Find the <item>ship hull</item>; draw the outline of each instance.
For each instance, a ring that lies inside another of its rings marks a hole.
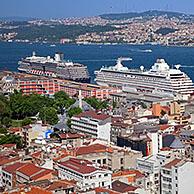
[[[44,57],[36,56],[35,52],[31,57],[27,57],[18,62],[19,65],[18,70],[20,72],[29,74],[34,75],[49,77],[62,79],[65,80],[69,80],[77,82],[90,83],[90,78],[87,66],[78,63],[74,63],[70,61],[66,61],[65,62],[63,53],[56,53],[54,58],[49,57],[51,56]]]
[[[56,76],[58,75],[52,76],[53,75],[49,76],[44,74],[39,75],[41,74],[32,73],[25,70],[19,69],[18,67],[18,72],[23,73],[25,73],[31,75],[40,76],[54,78],[59,78],[60,79],[73,81],[83,83],[91,83],[91,78],[90,77],[88,78],[79,78],[75,79],[60,77],[62,76]]]

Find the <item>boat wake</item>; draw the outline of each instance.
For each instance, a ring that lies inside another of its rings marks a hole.
[[[148,53],[152,53],[152,50],[150,49],[130,49],[131,52],[137,52]]]
[[[189,66],[181,65],[181,67],[186,68],[194,68],[194,66]]]
[[[115,61],[118,59],[92,59],[90,60],[91,59],[86,60],[88,59],[84,60],[80,59],[81,60],[77,59],[79,60],[73,60],[76,62],[106,62]]]

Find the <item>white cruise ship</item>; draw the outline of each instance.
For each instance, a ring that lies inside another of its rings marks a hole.
[[[130,69],[122,65],[122,60],[130,60],[130,58],[119,58],[115,66],[106,67],[102,67],[99,71],[95,71],[96,78],[95,80],[98,85],[109,86],[121,87],[124,91],[140,93],[146,93],[154,95],[178,96],[179,96],[183,99],[187,100],[190,95],[194,92],[194,86],[192,80],[185,73],[180,70],[180,65],[175,65],[175,68],[170,68],[168,64],[166,63],[164,59],[158,59],[154,65],[152,66],[150,70],[145,70],[143,66],[140,67],[140,69]]]

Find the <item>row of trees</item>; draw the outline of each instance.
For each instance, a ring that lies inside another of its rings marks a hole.
[[[22,120],[21,124],[24,125],[31,123],[29,118],[32,117],[39,116],[39,118],[46,122],[50,124],[55,124],[59,121],[58,120],[57,114],[63,114],[64,110],[64,108],[69,108],[75,101],[75,100],[69,97],[66,93],[61,91],[55,94],[53,98],[49,98],[48,96],[44,96],[36,94],[26,95],[22,95],[22,93],[17,91],[16,91],[8,98],[7,98],[2,95],[0,97],[0,124],[7,127],[11,125],[13,120]]]

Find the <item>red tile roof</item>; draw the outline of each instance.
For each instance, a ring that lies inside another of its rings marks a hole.
[[[19,191],[15,191],[11,192],[12,191],[8,192],[3,193],[5,194],[52,194],[52,192],[48,191],[47,191],[44,189],[37,187],[28,187],[27,189],[23,188],[22,187]]]
[[[52,173],[54,171],[47,169],[43,169],[40,171],[41,172],[31,177],[31,179],[35,181],[39,179],[40,179],[40,178]]]
[[[110,148],[104,145],[100,144],[92,144],[94,145],[84,146],[76,148],[75,153],[76,156],[81,155],[93,153],[107,152],[111,152],[113,151],[112,148]]]
[[[111,115],[101,114],[103,113],[98,113],[94,111],[87,111],[82,113],[81,113],[75,116],[76,117],[80,118],[83,117],[90,117],[94,119],[101,120],[105,120],[111,117],[109,116]]]
[[[38,151],[32,154],[30,155],[35,158],[39,158],[40,159],[42,152],[43,151]]]
[[[171,161],[163,166],[164,167],[170,169],[175,166],[183,160],[180,159],[175,159]]]
[[[72,158],[70,158],[70,159],[64,162],[61,162],[60,165],[67,168],[72,170],[78,173],[83,174],[87,174],[97,171],[95,170],[99,170],[97,168],[93,166],[93,163],[87,160]]]
[[[10,158],[6,157],[1,160],[0,161],[0,166],[6,165],[20,160],[20,158],[18,157]]]
[[[27,163],[26,165],[18,169],[17,171],[31,178],[31,180],[36,180],[48,174],[52,173],[52,170],[45,169],[37,166],[31,163]]]
[[[26,165],[26,163],[17,162],[11,165],[9,165],[3,168],[3,170],[11,174],[15,173],[17,169],[21,168],[21,167]]]
[[[38,167],[31,163],[29,163],[19,169],[16,171],[18,171],[23,174],[29,177],[35,174],[36,173],[38,173],[41,169],[42,168]]]
[[[3,144],[2,146],[7,148],[11,148],[16,147],[16,144]]]
[[[51,191],[53,191],[60,188],[64,189],[69,188],[75,187],[76,186],[76,182],[74,181],[63,180],[59,180],[57,181],[56,181],[50,184],[46,189],[46,190]]]
[[[112,177],[129,176],[134,176],[135,178],[139,178],[144,177],[144,173],[143,175],[140,171],[136,170],[123,170],[112,174]]]
[[[14,133],[19,132],[23,131],[22,130],[22,128],[20,127],[12,127],[8,129],[10,130],[9,131]]]
[[[74,139],[86,137],[86,135],[85,134],[71,133],[61,133],[63,134],[58,134],[61,139]]]
[[[100,194],[104,193],[109,194],[121,194],[121,192],[114,191],[110,189],[100,188],[95,188],[95,190],[96,194]]]
[[[121,192],[122,193],[135,191],[138,187],[135,187],[122,182],[117,180],[118,181],[114,181],[112,184],[112,188],[114,191]]]

